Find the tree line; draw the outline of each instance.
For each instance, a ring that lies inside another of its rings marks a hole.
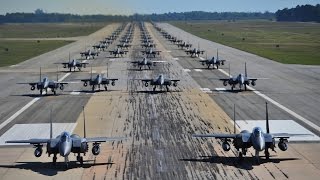
[[[120,15],[77,15],[71,14],[49,13],[45,13],[41,10],[37,9],[34,13],[8,13],[4,15],[0,15],[0,23],[41,23],[45,22],[49,23],[60,22],[107,22],[131,21],[134,20],[139,21],[143,20],[145,21],[149,20],[154,21],[165,21],[188,20],[236,20],[259,19],[274,19],[274,13],[267,12],[263,13],[255,12],[256,13],[234,12],[224,12],[220,13],[216,12],[207,12],[197,11],[177,13],[151,14],[146,14],[144,15],[140,14],[136,14],[128,16]]]
[[[275,14],[277,21],[294,21],[309,22],[313,21],[316,22],[320,22],[320,4],[318,4],[314,6],[310,5],[299,5],[294,8],[289,9],[287,8],[280,10],[278,10]]]
[[[320,3],[314,6],[310,5],[299,5],[294,8],[289,9],[287,8],[279,10],[275,13],[267,12],[262,13],[260,12],[213,12],[193,11],[189,12],[154,14],[136,14],[128,16],[122,15],[80,15],[70,14],[50,13],[46,13],[42,10],[38,9],[33,13],[8,13],[4,15],[0,15],[0,23],[41,23],[45,22],[49,23],[60,22],[110,22],[133,21],[131,20],[140,21],[178,21],[201,20],[239,20],[262,19],[266,19],[270,20],[275,19],[278,21],[304,21],[302,22],[311,21],[320,22]]]

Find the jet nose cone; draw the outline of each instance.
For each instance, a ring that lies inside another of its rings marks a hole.
[[[70,154],[70,150],[65,146],[64,146],[60,148],[60,155],[64,157],[68,156]]]

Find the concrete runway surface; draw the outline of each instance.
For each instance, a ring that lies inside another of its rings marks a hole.
[[[71,154],[69,170],[64,168],[62,158],[58,158],[58,163],[56,167],[51,166],[51,159],[44,154],[39,158],[33,156],[34,148],[25,146],[0,146],[0,179],[153,179],[318,179],[320,172],[319,141],[303,142],[299,141],[289,144],[288,151],[282,152],[277,148],[277,153],[271,152],[271,160],[267,162],[263,156],[261,164],[257,165],[252,157],[253,152],[249,151],[248,156],[242,163],[238,162],[235,150],[224,152],[221,147],[221,142],[211,139],[193,139],[190,134],[198,133],[231,132],[233,128],[231,121],[233,114],[233,104],[237,105],[237,120],[265,120],[264,104],[266,96],[278,103],[270,103],[270,120],[293,120],[306,129],[319,136],[319,108],[320,66],[284,65],[241,51],[196,37],[168,24],[158,25],[170,33],[179,37],[207,51],[209,56],[214,55],[219,47],[219,56],[231,62],[232,74],[244,71],[244,62],[247,62],[249,76],[270,78],[266,80],[259,80],[254,88],[265,96],[252,91],[234,93],[215,89],[224,87],[216,78],[227,77],[220,70],[207,70],[198,62],[199,58],[191,58],[178,48],[164,39],[150,23],[145,25],[157,44],[157,49],[161,50],[161,56],[155,59],[168,61],[160,64],[149,70],[141,71],[128,62],[142,58],[140,43],[140,29],[135,26],[133,45],[129,50],[129,54],[121,58],[110,57],[109,53],[101,53],[96,60],[88,60],[95,72],[105,72],[107,61],[109,65],[109,76],[119,78],[118,82],[107,91],[90,93],[90,88],[77,84],[67,85],[64,91],[58,91],[58,96],[49,95],[41,97],[27,85],[16,85],[17,82],[35,81],[39,79],[39,67],[51,78],[56,78],[56,62],[66,61],[70,51],[71,57],[78,58],[80,52],[112,33],[121,24],[112,24],[92,34],[66,46],[31,59],[12,67],[0,68],[0,135],[2,136],[17,124],[24,124],[17,127],[28,128],[28,124],[44,124],[43,129],[48,127],[50,108],[54,113],[53,122],[61,124],[77,123],[73,132],[83,136],[83,127],[82,106],[85,106],[87,123],[87,136],[126,136],[128,140],[102,144],[100,155],[95,157],[89,152],[85,157],[86,162],[82,168]],[[177,87],[171,87],[168,93],[160,91],[153,93],[151,87],[146,87],[137,79],[146,78],[155,78],[161,72],[167,77],[181,79]],[[90,66],[80,72],[60,72],[59,77],[65,81],[73,81],[90,76]],[[114,42],[107,50],[112,50],[118,42]],[[226,64],[222,70],[228,72]]]

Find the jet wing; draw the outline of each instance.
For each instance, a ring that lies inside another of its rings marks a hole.
[[[192,137],[208,138],[212,138],[211,137],[218,139],[232,138],[233,139],[237,137],[237,134],[193,134]]]
[[[53,63],[55,64],[59,64],[66,65],[70,64],[67,62],[63,62],[61,63]]]
[[[229,81],[231,79],[229,78],[221,78],[218,80],[222,81],[226,82],[224,81]]]
[[[91,81],[91,79],[81,79],[82,82],[86,82]]]
[[[287,138],[285,139],[292,137],[298,137],[296,136],[302,137],[315,136],[312,134],[296,134],[282,133],[271,133],[272,137],[275,138]]]
[[[79,62],[78,64],[84,65],[85,64],[90,64],[86,62]]]
[[[4,142],[6,143],[22,143],[27,144],[25,143],[34,144],[42,144],[47,143],[51,140],[49,139],[31,139],[27,140],[12,140]]]
[[[172,79],[169,81],[176,82],[181,81],[177,79]]]
[[[86,141],[89,142],[102,142],[113,141],[117,141],[124,140],[127,138],[121,137],[94,137],[90,138],[86,138]]]
[[[60,81],[62,82],[56,81],[54,81],[54,83],[59,84],[64,84],[77,83],[75,82],[64,82]]]
[[[38,82],[29,82],[25,83],[16,83],[19,84],[28,84],[32,86],[34,86],[38,84]]]
[[[139,79],[143,82],[149,82],[153,81],[153,79]]]
[[[115,81],[119,79],[113,78],[103,78],[103,80],[101,81],[105,81],[109,80],[110,81]]]
[[[203,63],[207,63],[209,61],[207,60],[199,60],[199,62]]]

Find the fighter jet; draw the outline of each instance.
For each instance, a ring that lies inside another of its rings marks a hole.
[[[131,47],[131,45],[127,43],[123,42],[123,43],[117,45],[118,48],[127,49],[130,47]]]
[[[188,49],[192,47],[192,44],[184,42],[180,42],[182,43],[178,43],[177,46],[180,47],[182,48],[180,49],[184,49],[184,48]]]
[[[69,60],[68,62],[58,63],[54,63],[57,64],[62,64],[63,66],[63,68],[68,68],[71,73],[72,67],[75,72],[76,68],[78,68],[80,72],[82,67],[85,68],[86,68],[86,65],[90,63],[82,62],[81,62],[75,59],[71,60],[70,59],[70,53],[69,55]]]
[[[83,154],[85,156],[89,149],[89,143],[93,143],[92,149],[92,153],[96,156],[100,154],[100,145],[102,142],[113,141],[117,141],[125,139],[121,137],[89,137],[91,138],[86,137],[86,133],[85,114],[84,116],[84,136],[83,138],[76,134],[72,134],[65,131],[63,132],[55,138],[53,138],[52,122],[52,118],[50,118],[50,139],[43,138],[45,139],[34,138],[26,140],[14,140],[6,141],[6,143],[22,143],[26,144],[27,143],[33,145],[35,148],[34,155],[39,158],[43,152],[43,146],[45,145],[47,150],[46,151],[49,157],[53,154],[53,165],[56,165],[57,157],[58,154],[64,158],[65,164],[68,169],[69,155],[72,153],[77,154],[77,161],[83,166],[83,157],[80,155]],[[83,113],[84,115],[84,110]]]
[[[141,46],[143,48],[156,48],[156,44],[150,43],[151,42],[147,43],[142,43]]]
[[[57,75],[57,79],[56,81],[50,80],[49,81],[48,77],[45,77],[42,79],[41,67],[40,69],[40,77],[38,82],[35,82],[19,83],[16,84],[28,84],[32,87],[31,88],[32,91],[36,89],[40,91],[40,95],[44,94],[43,93],[43,91],[44,89],[47,95],[48,87],[56,96],[56,91],[59,87],[60,90],[63,90],[65,84],[69,84],[69,82],[62,82],[58,81],[58,73]]]
[[[166,61],[153,61],[146,59],[148,58],[144,58],[140,61],[131,61],[132,64],[134,64],[134,66],[138,66],[141,71],[142,69],[142,67],[148,67],[148,69],[151,69],[151,66],[155,66],[157,62],[158,63],[164,62]]]
[[[99,54],[99,52],[95,52],[90,50],[86,50],[88,51],[80,52],[82,58],[84,55],[86,59],[90,59],[92,57],[94,60],[95,56],[98,56]]]
[[[199,57],[201,53],[202,54],[206,51],[202,50],[201,50],[197,48],[193,48],[195,49],[190,50],[192,49],[189,50],[185,50],[185,51],[187,55],[190,54],[192,58],[193,57]]]
[[[100,51],[103,50],[101,51],[105,51],[105,49],[109,47],[108,46],[106,43],[101,43],[99,44],[91,46],[95,49],[94,50],[96,49]]]
[[[237,84],[239,84],[239,88],[241,91],[243,85],[244,87],[244,89],[247,90],[247,86],[251,85],[254,86],[256,85],[256,80],[261,79],[267,79],[265,78],[252,78],[248,77],[247,73],[246,62],[245,65],[245,72],[244,76],[241,72],[237,77],[233,77],[230,74],[230,64],[229,67],[229,74],[231,77],[229,78],[222,78],[218,80],[223,81],[223,85],[226,86],[229,84],[231,86],[231,90],[235,90],[234,89]]]
[[[141,40],[141,43],[144,44],[149,43],[153,43],[153,40],[145,39]]]
[[[86,68],[86,65],[90,63],[82,62],[77,61],[79,60],[74,59],[70,61],[69,59],[69,62],[67,62],[59,63],[63,65],[63,68],[69,68],[70,73],[73,67],[74,72],[75,71],[77,67],[78,68],[80,72],[82,67],[85,68]]]
[[[149,57],[151,56],[156,57],[156,55],[160,55],[160,52],[162,51],[156,50],[152,49],[154,48],[151,48],[141,51],[143,56],[145,54],[146,54],[148,58]]]
[[[217,53],[216,60],[213,56],[212,59],[201,60],[199,61],[203,64],[201,65],[207,65],[208,69],[209,69],[211,65],[212,65],[214,69],[214,65],[216,65],[216,67],[218,70],[220,65],[224,65],[224,64],[226,60],[219,59],[218,51],[217,49]]]
[[[275,144],[275,139],[279,139],[278,146],[280,150],[285,151],[288,149],[287,143],[289,138],[295,136],[313,136],[310,134],[299,134],[277,133],[270,133],[269,125],[268,112],[268,107],[266,101],[266,132],[263,132],[262,127],[254,127],[252,131],[244,130],[237,134],[236,131],[236,127],[235,116],[234,119],[234,134],[196,134],[192,135],[193,137],[208,138],[214,138],[222,140],[222,147],[225,152],[231,150],[229,142],[232,142],[235,147],[239,153],[239,159],[242,160],[244,155],[246,155],[248,148],[253,147],[255,151],[255,156],[258,164],[259,162],[259,152],[264,151],[266,159],[269,160],[270,156],[269,150],[270,148],[273,152],[276,147]],[[234,108],[234,115],[235,113],[235,106]]]
[[[88,79],[81,79],[82,82],[84,82],[83,86],[86,87],[88,86],[88,82],[91,87],[92,85],[92,92],[96,91],[95,90],[96,85],[99,89],[100,91],[100,87],[102,84],[107,92],[107,86],[111,83],[112,86],[115,86],[115,81],[119,80],[115,78],[108,78],[108,68],[107,71],[107,77],[104,77],[103,74],[100,73],[93,77],[92,68],[91,71],[90,78]]]
[[[182,43],[182,40],[181,40],[176,37],[171,37],[171,39],[169,39],[170,42],[175,44],[178,43]]]
[[[120,43],[124,43],[128,44],[132,42],[133,41],[128,38],[122,38],[124,39],[120,40]]]
[[[118,48],[116,49],[108,52],[110,52],[110,55],[114,55],[114,57],[118,57],[116,56],[121,57],[119,56],[123,57],[123,55],[128,53],[128,51],[127,50],[123,50],[120,48]]]
[[[151,87],[152,85],[153,87],[153,91],[155,91],[157,86],[161,87],[159,88],[162,89],[164,85],[165,86],[167,91],[169,91],[169,86],[173,85],[175,87],[178,85],[178,81],[181,81],[177,79],[165,79],[163,75],[164,74],[160,74],[157,78],[153,79],[141,79],[145,86],[146,87],[148,87],[150,82]]]
[[[105,44],[106,46],[112,44],[113,42],[114,41],[106,38],[105,40],[100,41],[101,44]]]

